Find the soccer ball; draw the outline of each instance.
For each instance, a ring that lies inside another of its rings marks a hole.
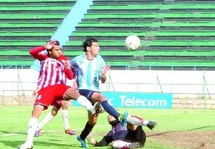
[[[125,40],[125,46],[130,50],[134,51],[138,49],[141,45],[141,41],[139,37],[136,35],[131,35],[127,36],[127,38]]]

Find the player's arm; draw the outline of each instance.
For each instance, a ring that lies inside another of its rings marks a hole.
[[[71,68],[71,64],[69,60],[68,60],[66,56],[62,55],[58,58],[58,61],[62,63],[64,65],[64,69],[63,70],[67,78],[67,79],[71,80],[75,78],[75,76],[73,70]]]
[[[78,89],[78,85],[75,77],[73,80],[72,78],[72,85],[71,85],[74,89]]]
[[[47,55],[42,53],[40,53],[46,49],[46,47],[44,46],[39,46],[41,47],[37,47],[33,48],[29,51],[30,55],[34,57],[35,59],[42,60],[46,59]]]
[[[93,138],[93,137],[89,139],[88,137],[88,139],[92,145],[93,144],[95,146],[106,146],[113,141],[112,137],[110,136],[105,136],[102,138],[103,139],[98,142]]]
[[[110,67],[111,66],[107,65],[102,67],[100,79],[102,83],[105,83],[107,79],[107,76],[106,75],[110,68]]]
[[[55,40],[51,40],[47,43],[46,44],[46,45],[38,47],[36,47],[32,49],[29,51],[30,55],[31,55],[36,59],[41,60],[39,61],[44,60],[48,57],[47,54],[46,54],[41,51],[47,50],[45,49],[49,50],[52,49],[53,45],[57,44],[56,43],[56,41]]]
[[[66,69],[65,67],[64,71],[66,75],[66,77],[70,80],[74,79],[75,77],[74,73],[73,72],[71,69]]]
[[[71,68],[71,64],[69,60],[66,60],[65,62],[65,66],[64,71],[66,75],[66,77],[70,80],[74,79],[75,77],[75,75],[73,69]]]

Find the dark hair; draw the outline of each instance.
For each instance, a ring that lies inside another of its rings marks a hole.
[[[60,47],[60,42],[58,40],[54,40],[55,41],[55,45],[59,45]],[[48,40],[47,42],[48,44],[51,40],[52,42],[52,39]]]
[[[92,37],[91,37],[89,38],[88,38],[84,41],[83,46],[83,51],[86,52],[87,51],[86,48],[91,46],[93,42],[98,42],[98,40]]]
[[[55,42],[55,45],[59,45],[60,47],[60,43],[57,39]]]

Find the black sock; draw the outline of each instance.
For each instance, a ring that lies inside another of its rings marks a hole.
[[[110,105],[106,99],[105,101],[104,101],[101,103],[103,107],[107,112],[118,120],[118,118],[120,115],[113,106]]]
[[[80,137],[82,140],[86,140],[85,139],[89,134],[92,130],[94,126],[92,126],[87,122],[82,132],[81,133]]]

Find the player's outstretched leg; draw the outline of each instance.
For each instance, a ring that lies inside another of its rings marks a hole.
[[[147,125],[146,126],[151,130],[158,124],[154,121],[149,121]]]
[[[127,122],[133,124],[134,125],[145,126],[149,128],[151,130],[157,125],[156,121],[153,121],[147,120],[141,117],[132,115],[128,115],[127,120]]]

